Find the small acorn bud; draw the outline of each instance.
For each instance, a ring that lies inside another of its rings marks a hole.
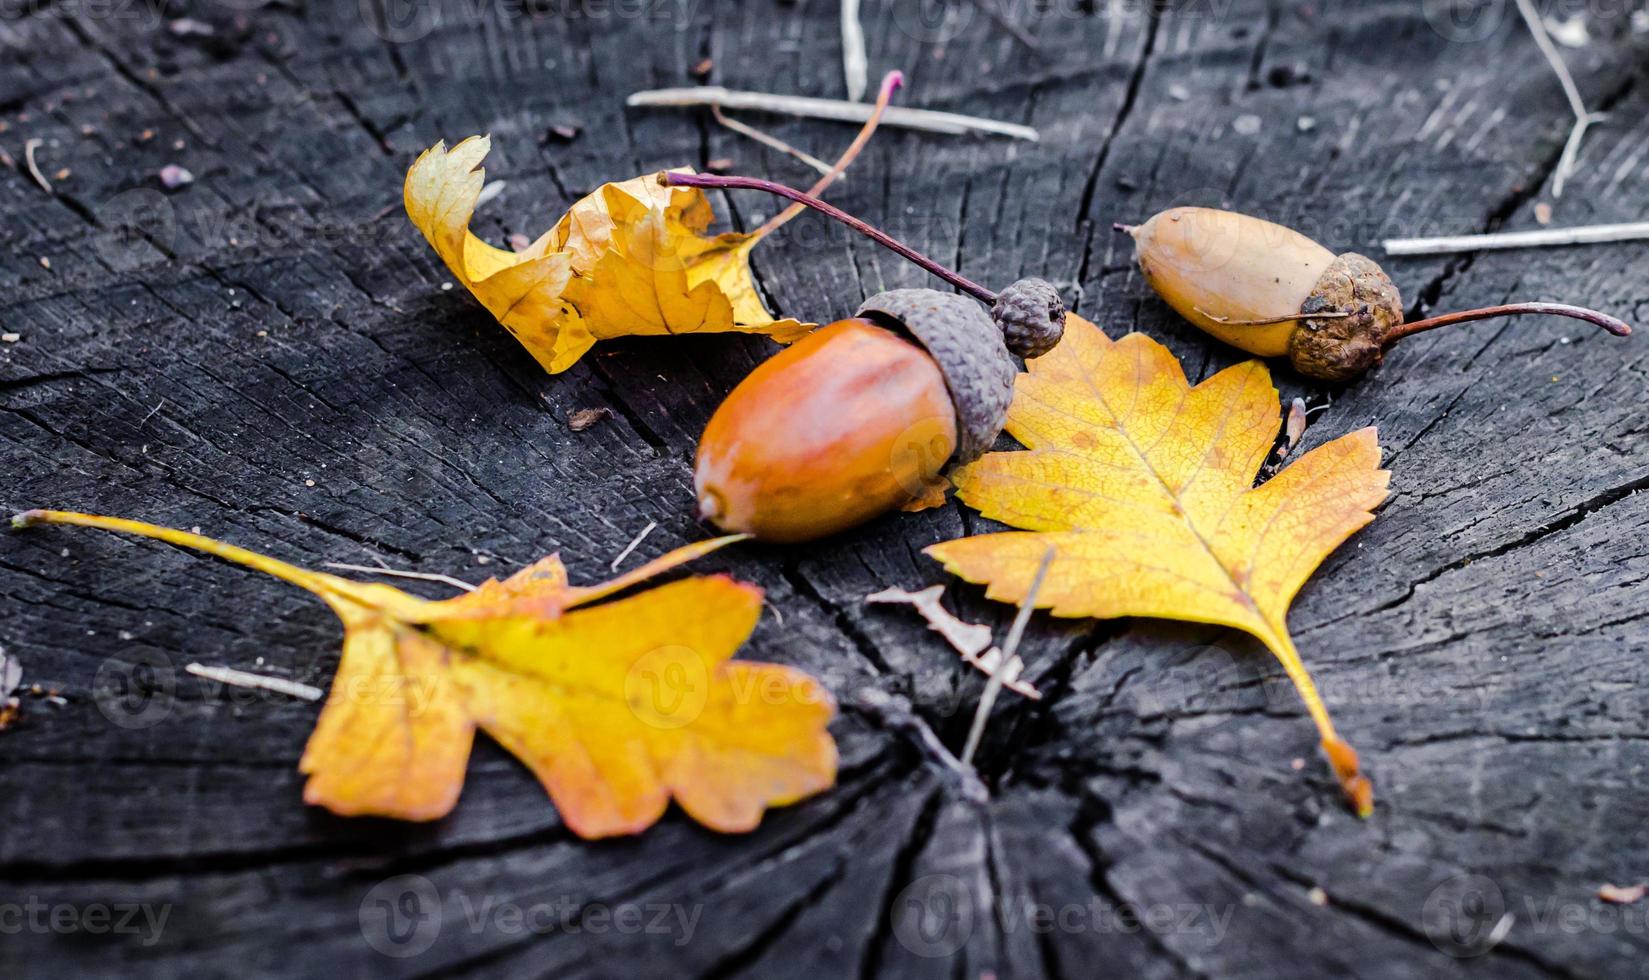
[[[1002,330],[1008,351],[1028,359],[1042,356],[1055,347],[1063,336],[1066,309],[1062,298],[1053,285],[1041,279],[1029,278],[1014,282],[999,293],[992,309],[992,317]]]
[[[1433,327],[1501,315],[1544,313],[1586,319],[1619,336],[1630,334],[1630,326],[1603,313],[1560,304],[1528,303],[1474,310],[1405,324],[1400,290],[1375,261],[1353,252],[1337,256],[1308,237],[1283,226],[1251,216],[1210,208],[1182,207],[1161,212],[1139,226],[1116,226],[1134,237],[1137,257],[1147,283],[1179,314],[1204,331],[1237,347],[1265,357],[1286,356],[1301,375],[1328,382],[1349,382],[1380,363],[1385,350],[1397,340]]]
[[[767,360],[735,388],[710,419],[699,448],[694,477],[701,515],[726,531],[748,533],[767,541],[792,542],[826,536],[943,490],[942,472],[947,465],[971,461],[989,449],[1004,425],[1017,371],[999,331],[982,306],[968,297],[925,289],[899,289],[866,299],[856,318],[831,323]]]

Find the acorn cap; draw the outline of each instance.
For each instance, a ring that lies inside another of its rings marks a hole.
[[[1017,371],[1003,340],[1003,334],[982,305],[969,297],[922,288],[889,290],[868,298],[856,314],[903,331],[925,348],[937,364],[947,386],[957,416],[957,447],[951,461],[957,465],[970,462],[989,450],[1005,424]]]
[[[1299,325],[1290,338],[1289,355],[1292,366],[1303,375],[1328,382],[1348,382],[1381,362],[1388,332],[1403,323],[1404,313],[1399,289],[1375,261],[1356,253],[1345,253],[1335,258],[1320,277],[1308,299],[1301,305]]]
[[[1017,280],[1000,292],[991,312],[1004,337],[1007,348],[1014,354],[1026,358],[1039,357],[1053,349],[1062,339],[1066,312],[1062,297],[1052,284],[1036,277]]]

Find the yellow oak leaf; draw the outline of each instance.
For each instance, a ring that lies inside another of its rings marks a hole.
[[[421,154],[409,170],[403,187],[407,213],[453,274],[552,374],[574,364],[598,340],[623,336],[715,332],[762,333],[787,343],[806,333],[813,325],[771,316],[757,294],[749,264],[749,253],[774,224],[757,233],[704,236],[714,215],[701,189],[664,187],[656,173],[604,185],[577,202],[549,231],[518,253],[488,245],[468,229],[486,178],[480,164],[491,148],[489,138],[476,135],[448,149],[443,141]]]
[[[529,767],[542,783],[570,830],[585,838],[637,833],[656,823],[672,798],[697,822],[722,832],[754,829],[767,807],[788,804],[834,785],[838,753],[826,728],[835,711],[832,699],[812,677],[789,667],[728,659],[752,632],[761,611],[762,591],[723,575],[692,577],[591,607],[595,602],[738,539],[737,535],[685,546],[604,584],[574,588],[556,555],[452,599],[430,602],[392,587],[311,571],[193,533],[115,518],[38,509],[14,517],[13,525],[72,524],[126,532],[200,550],[264,572],[312,592],[330,606],[345,626],[343,653],[329,696],[299,765],[307,780],[304,799],[342,815],[370,815],[420,821],[441,818],[456,804],[478,726]]]
[[[1133,334],[1113,342],[1097,326],[1072,314],[1061,343],[1019,375],[1006,429],[1030,451],[990,453],[953,474],[961,499],[988,517],[1025,529],[944,542],[926,550],[960,578],[986,585],[989,598],[1021,602],[1046,551],[1056,551],[1035,603],[1065,617],[1145,616],[1217,624],[1252,633],[1278,657],[1320,731],[1325,752],[1352,804],[1364,816],[1372,810],[1372,785],[1359,771],[1355,752],[1340,739],[1287,630],[1286,613],[1299,588],[1333,549],[1374,518],[1372,511],[1386,496],[1389,474],[1380,468],[1376,431],[1366,427],[1313,450],[1258,487],[1253,482],[1280,429],[1278,397],[1265,366],[1257,360],[1234,366],[1191,388],[1172,353],[1146,336]]]

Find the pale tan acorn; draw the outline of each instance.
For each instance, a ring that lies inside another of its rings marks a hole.
[[[1335,254],[1302,233],[1259,218],[1219,209],[1180,207],[1160,212],[1139,226],[1116,225],[1134,238],[1137,258],[1147,283],[1177,312],[1200,329],[1236,347],[1266,357],[1286,357],[1299,374],[1326,382],[1349,382],[1380,363],[1387,348],[1401,338],[1436,327],[1502,315],[1541,313],[1584,319],[1622,337],[1632,329],[1619,319],[1593,310],[1563,304],[1527,303],[1490,307],[1405,323],[1400,291],[1377,262],[1356,253]]]

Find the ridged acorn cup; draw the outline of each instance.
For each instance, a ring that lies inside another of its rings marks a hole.
[[[989,449],[1002,430],[1012,398],[1016,369],[1005,345],[1002,332],[978,302],[964,296],[929,289],[913,288],[886,291],[868,298],[859,308],[858,315],[908,333],[929,352],[942,374],[956,413],[958,441],[953,462],[959,464],[973,461]]]
[[[1403,324],[1404,311],[1398,288],[1377,263],[1357,253],[1345,253],[1335,258],[1299,309],[1302,317],[1289,339],[1288,355],[1293,368],[1304,376],[1332,382],[1349,382],[1379,364],[1393,332]]]

